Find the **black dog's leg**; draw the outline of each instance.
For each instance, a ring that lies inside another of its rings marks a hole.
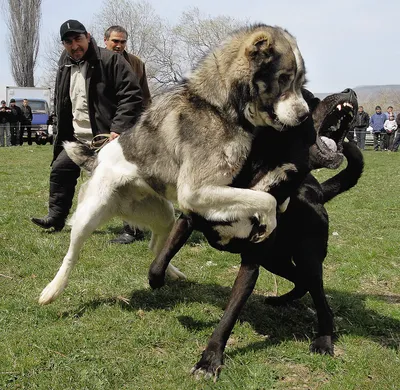
[[[165,272],[171,260],[174,256],[181,248],[189,238],[194,229],[191,217],[182,214],[175,223],[163,248],[150,267],[148,276],[150,285],[153,289],[162,287],[165,283]]]
[[[313,280],[309,279],[309,291],[314,303],[316,309],[318,321],[318,336],[312,343],[310,346],[310,351],[322,354],[328,354],[333,356],[334,352],[334,347],[332,341],[333,332],[334,330],[333,313],[327,301],[323,285],[322,270],[322,263],[320,266],[320,270]]]
[[[230,298],[221,320],[214,331],[200,360],[191,370],[192,374],[200,375],[204,374],[206,378],[214,377],[214,381],[217,380],[223,364],[223,353],[227,342],[233,328],[243,307],[254,288],[259,274],[259,265],[244,262],[242,257],[242,263],[233,287]]]
[[[307,287],[303,285],[299,279],[299,272],[297,268],[293,263],[291,259],[291,255],[285,257],[275,257],[267,262],[261,264],[264,268],[271,272],[288,280],[295,284],[295,287],[289,292],[280,296],[273,297],[273,296],[265,298],[265,303],[269,305],[276,306],[281,306],[291,304],[295,300],[302,298],[308,291]]]
[[[297,256],[294,258],[299,274],[299,278],[310,293],[314,303],[317,314],[318,322],[318,336],[312,343],[310,347],[311,351],[316,353],[333,355],[334,349],[332,339],[334,327],[333,318],[333,313],[327,301],[323,285],[323,270],[322,263],[326,253],[326,249],[322,245],[318,248],[314,240],[314,247],[311,242],[305,242],[303,247],[301,256]]]
[[[295,300],[301,299],[308,291],[308,289],[304,286],[295,285],[295,287],[290,291],[280,296],[274,296],[266,297],[265,302],[267,304],[273,306],[283,306],[292,304]]]

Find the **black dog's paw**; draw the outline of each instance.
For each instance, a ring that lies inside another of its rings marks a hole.
[[[332,337],[328,335],[324,335],[326,336],[320,336],[315,339],[310,346],[310,351],[314,353],[324,354],[332,356],[334,356],[334,347],[332,341]]]
[[[214,382],[216,382],[218,378],[223,367],[223,362],[222,353],[217,353],[210,351],[205,350],[202,355],[202,357],[199,362],[195,364],[195,366],[191,369],[190,374],[195,376],[197,380],[203,377],[207,379],[213,378]]]
[[[157,289],[163,287],[165,284],[165,273],[161,273],[152,272],[150,269],[148,276],[149,284],[152,289]]]

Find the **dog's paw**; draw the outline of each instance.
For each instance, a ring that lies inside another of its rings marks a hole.
[[[163,287],[165,284],[165,273],[158,273],[152,272],[150,269],[148,277],[150,287],[153,289],[157,289]]]
[[[311,352],[333,356],[334,354],[334,347],[332,341],[332,337],[328,335],[324,335],[326,336],[320,336],[315,339],[311,344],[310,346],[310,350]]]
[[[186,275],[183,273],[177,268],[171,264],[169,264],[167,268],[166,272],[169,277],[174,280],[183,279],[187,279]]]
[[[250,239],[251,243],[259,243],[267,239],[276,227],[277,223],[276,218],[276,213],[266,214],[256,213],[253,218],[255,218],[258,222],[258,226],[255,232],[251,234]]]
[[[195,376],[197,380],[202,378],[209,379],[213,378],[214,382],[217,381],[221,371],[223,367],[223,363],[222,354],[217,354],[213,352],[204,351],[201,360],[191,369],[190,374]]]
[[[45,305],[49,304],[55,300],[57,299],[57,298],[63,291],[67,285],[67,283],[65,282],[59,282],[59,281],[55,279],[45,287],[43,291],[42,291],[38,301],[40,305]]]

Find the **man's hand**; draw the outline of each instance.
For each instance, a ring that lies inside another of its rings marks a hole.
[[[121,135],[118,133],[114,132],[110,132],[110,141],[111,141],[119,137]]]

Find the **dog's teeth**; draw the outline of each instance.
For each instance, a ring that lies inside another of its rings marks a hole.
[[[340,111],[342,108],[341,104],[338,104],[336,108]]]

